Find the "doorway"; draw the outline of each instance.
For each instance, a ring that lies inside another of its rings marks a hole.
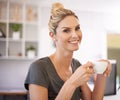
[[[118,33],[108,33],[107,36],[107,57],[108,59],[112,59],[116,60],[117,64],[117,76],[119,79],[118,79],[119,83],[120,83],[120,81],[119,82],[120,79],[120,34]]]

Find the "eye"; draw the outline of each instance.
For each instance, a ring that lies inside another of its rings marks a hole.
[[[74,29],[77,31],[80,30],[80,26],[78,26]]]
[[[64,29],[63,32],[68,33],[70,32],[70,29]]]

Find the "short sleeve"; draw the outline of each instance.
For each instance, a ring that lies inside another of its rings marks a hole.
[[[46,66],[48,65],[44,62],[42,61],[39,61],[32,63],[28,71],[28,73],[26,77],[25,84],[24,85],[27,90],[29,90],[28,84],[29,85],[30,84],[34,84],[46,87],[47,88],[48,88],[49,82],[47,71]]]
[[[82,65],[77,59],[73,58],[72,62],[72,66],[73,72],[79,67]]]

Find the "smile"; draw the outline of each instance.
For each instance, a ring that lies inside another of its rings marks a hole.
[[[75,44],[80,42],[77,40],[73,41],[70,41],[71,44]]]

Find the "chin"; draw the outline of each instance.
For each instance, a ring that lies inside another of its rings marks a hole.
[[[76,49],[73,51],[77,51],[79,49]]]
[[[78,47],[76,48],[74,48],[73,51],[76,51],[80,48]]]

